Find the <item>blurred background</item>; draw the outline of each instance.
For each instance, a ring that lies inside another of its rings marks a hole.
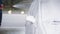
[[[37,0],[1,0],[3,1],[3,5],[2,16],[2,21],[0,29],[0,34],[35,34],[37,29],[37,21],[39,20],[35,21],[37,19],[38,13],[37,14],[38,9],[38,5]],[[36,18],[36,19],[35,20],[35,18]]]
[[[6,31],[6,34],[10,34],[14,33],[19,34],[17,33],[22,34],[60,34],[60,0],[3,0],[3,9],[2,13],[3,11],[2,18],[2,22],[1,26],[0,30],[1,28],[0,33],[3,32],[5,32],[1,34],[4,34]],[[7,33],[8,30],[9,33]],[[22,33],[20,32],[23,31]],[[12,32],[11,33],[11,31],[12,31]]]
[[[28,13],[26,12],[28,11],[30,6],[33,1],[34,0],[2,0],[3,2],[3,13],[6,14],[10,11],[11,12],[13,13],[11,14],[20,14],[23,10],[24,13]]]

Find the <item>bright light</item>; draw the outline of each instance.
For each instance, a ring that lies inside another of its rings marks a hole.
[[[11,14],[12,12],[12,10],[10,10],[9,9],[8,14]]]
[[[21,14],[24,14],[24,11],[21,11]]]

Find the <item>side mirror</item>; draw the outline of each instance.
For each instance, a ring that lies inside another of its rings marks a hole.
[[[35,16],[26,16],[26,20],[33,23],[36,21],[34,17]]]

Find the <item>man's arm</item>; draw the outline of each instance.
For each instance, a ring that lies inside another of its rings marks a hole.
[[[4,9],[3,8],[3,4],[0,4],[0,10]]]
[[[3,5],[2,0],[0,0],[0,10],[4,9],[3,8]]]

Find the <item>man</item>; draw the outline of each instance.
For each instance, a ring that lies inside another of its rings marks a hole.
[[[2,0],[0,0],[0,25],[1,27],[2,15],[2,8],[3,4],[2,6]]]

